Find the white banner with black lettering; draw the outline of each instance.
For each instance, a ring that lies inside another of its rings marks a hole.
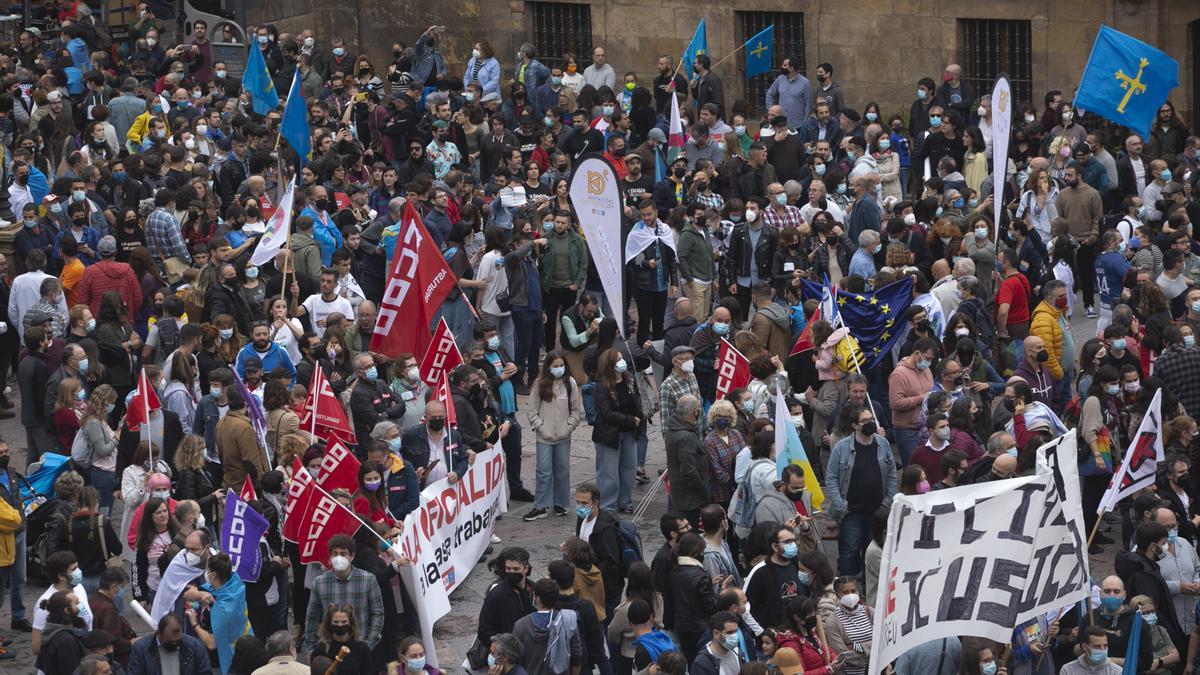
[[[869,674],[877,674],[900,655],[928,641],[950,636],[978,636],[1005,643],[1011,640],[1013,628],[1028,619],[1067,606],[1085,597],[1089,589],[1089,571],[1078,482],[1075,434],[1066,434],[1038,450],[1036,475],[953,488],[912,497],[897,495],[892,505],[882,558]]]
[[[405,518],[403,533],[396,545],[396,552],[412,561],[411,565],[402,568],[400,573],[420,619],[423,640],[429,664],[437,666],[437,658],[433,637],[433,624],[450,611],[449,594],[462,583],[481,557],[489,544],[497,515],[507,511],[507,491],[505,479],[505,456],[498,449],[477,454],[469,470],[452,486],[446,478],[422,490],[420,506]]]

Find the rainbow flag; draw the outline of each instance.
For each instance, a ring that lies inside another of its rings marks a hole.
[[[790,416],[780,387],[776,382],[776,403],[774,420],[777,469],[777,475],[780,479],[787,464],[798,464],[803,468],[805,476],[805,489],[809,492],[813,509],[819,509],[825,499],[817,477]]]

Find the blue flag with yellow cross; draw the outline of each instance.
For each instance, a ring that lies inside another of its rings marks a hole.
[[[1158,110],[1166,100],[1171,90],[1178,85],[1178,62],[1153,46],[1102,24],[1085,69],[1074,102],[1076,107],[1094,113],[1137,132],[1148,140],[1151,126]]]

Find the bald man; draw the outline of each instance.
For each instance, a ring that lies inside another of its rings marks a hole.
[[[690,344],[692,336],[696,329],[697,321],[694,315],[692,303],[688,297],[680,297],[675,301],[673,315],[664,334],[663,344],[661,352],[653,351],[653,347],[645,347],[650,344],[649,340],[643,345],[654,360],[663,365],[664,369],[669,371],[672,367],[671,351],[676,347]]]
[[[1073,643],[1080,627],[1096,624],[1108,633],[1108,652],[1110,660],[1118,666],[1123,666],[1129,638],[1134,621],[1142,621],[1140,613],[1132,608],[1124,604],[1126,599],[1126,588],[1122,579],[1114,574],[1104,578],[1100,583],[1100,606],[1093,606],[1078,628],[1072,629],[1068,636]],[[1152,640],[1142,639],[1139,644],[1137,672],[1150,670],[1154,661]],[[1064,617],[1064,621],[1073,620],[1077,616],[1077,612],[1068,612]],[[1141,624],[1142,636],[1150,634],[1148,624]],[[1080,646],[1076,644],[1073,655],[1078,656],[1083,653]],[[1067,626],[1061,627],[1066,632]]]
[[[1054,381],[1045,365],[1050,359],[1043,338],[1031,335],[1025,339],[1023,346],[1023,359],[1017,366],[1013,375],[1021,378],[1027,382],[1033,390],[1035,400],[1049,406],[1053,405],[1053,397]]]
[[[934,103],[944,107],[957,110],[964,121],[969,120],[974,112],[972,108],[976,100],[976,95],[973,88],[962,79],[962,69],[960,65],[951,63],[945,67],[943,74],[943,83],[937,88],[934,98]]]

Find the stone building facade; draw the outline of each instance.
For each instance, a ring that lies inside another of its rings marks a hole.
[[[1038,110],[1048,88],[1070,92],[1076,85],[1101,22],[1154,44],[1180,62],[1180,86],[1170,98],[1194,130],[1200,122],[1200,0],[780,0],[743,0],[727,5],[686,0],[607,0],[592,3],[564,0],[550,3],[519,0],[441,0],[421,3],[368,0],[259,0],[247,14],[247,23],[274,22],[282,32],[314,27],[324,46],[336,35],[369,56],[378,67],[387,64],[393,40],[410,44],[431,23],[448,26],[440,47],[452,70],[460,73],[475,40],[489,38],[504,68],[504,82],[510,77],[518,45],[532,41],[546,57],[558,57],[561,45],[583,40],[577,28],[585,14],[591,45],[604,46],[618,75],[633,70],[645,84],[654,76],[655,57],[666,54],[678,59],[701,15],[706,19],[710,52],[714,62],[734,50],[759,26],[771,21],[787,23],[792,28],[790,41],[811,80],[818,63],[832,63],[849,106],[860,109],[869,101],[879,101],[885,114],[908,111],[919,77],[939,78],[946,63],[959,62],[970,81],[989,86],[997,67],[1022,74],[1019,93],[1028,92]],[[765,90],[770,75],[750,86],[741,75],[741,59],[731,59],[715,69],[725,82],[727,105]],[[576,22],[576,30],[560,25],[563,15]]]

